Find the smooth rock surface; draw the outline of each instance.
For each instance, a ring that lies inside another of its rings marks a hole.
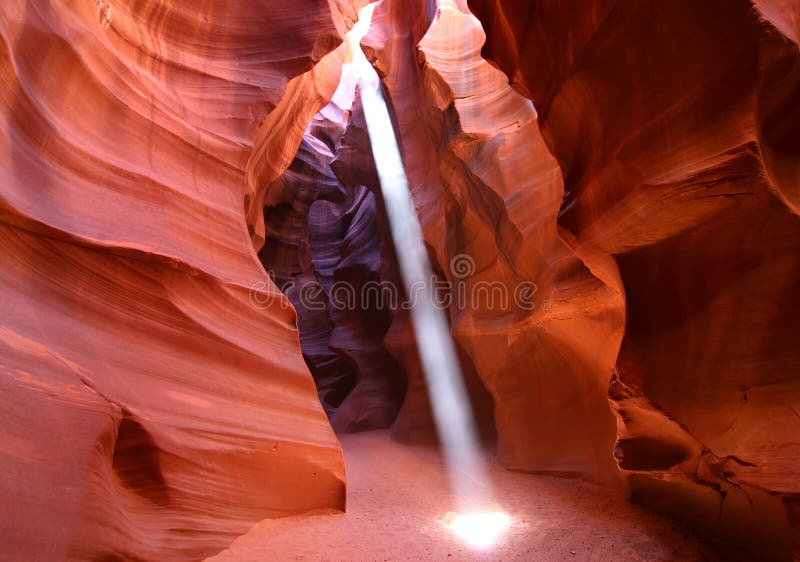
[[[479,56],[483,35],[479,24],[462,3],[442,2],[440,15],[409,11],[402,2],[385,1],[375,11],[372,30],[364,42],[384,80],[394,112],[406,170],[434,268],[449,285],[452,299],[449,309],[453,335],[463,351],[464,372],[475,372],[493,398],[500,462],[510,468],[608,477],[615,469],[611,452],[615,431],[606,396],[624,326],[624,300],[615,264],[609,256],[573,248],[571,239],[561,235],[556,221],[564,191],[560,169],[541,138],[536,112],[530,102],[512,90],[504,76]],[[401,415],[420,410],[409,405],[402,410],[399,423],[410,425]]]
[[[800,221],[797,204],[800,129],[798,25],[799,3],[792,1],[658,1],[522,2],[511,0],[469,0],[490,37],[482,52],[503,69],[518,90],[532,99],[539,111],[542,133],[564,176],[566,194],[557,222],[575,238],[575,246],[615,256],[626,295],[626,328],[609,395],[619,420],[615,457],[628,476],[636,500],[686,519],[733,555],[751,559],[787,560],[800,555],[798,500],[800,493],[800,351],[797,336],[800,331]]]
[[[145,0],[139,1],[5,0],[0,7],[0,385],[0,543],[7,559],[198,559],[218,552],[260,519],[345,508],[343,456],[331,426],[344,431],[391,425],[396,440],[432,441],[435,433],[407,313],[401,310],[338,311],[329,300],[335,282],[396,281],[398,276],[361,114],[340,104],[336,89],[350,55],[341,41],[366,0]],[[577,475],[611,483],[622,472],[637,502],[687,521],[731,558],[787,561],[800,556],[800,9],[797,0],[439,0],[382,0],[363,48],[381,76],[437,282],[447,287],[451,327],[477,416],[489,438],[496,432],[499,464],[515,470]],[[388,524],[409,477],[443,478],[432,449],[405,449],[350,436],[356,450],[386,450],[384,462],[358,453],[359,486],[389,468],[401,470],[376,496],[383,519],[356,505],[354,518],[317,518],[301,523],[321,545],[327,532],[352,537],[355,523]],[[631,524],[656,518],[626,505],[622,522],[588,521],[586,557],[628,557],[692,558],[697,552],[643,538]],[[574,555],[549,543],[585,521],[572,514],[558,530],[524,538],[520,559]],[[299,545],[292,519],[259,524],[254,533],[287,532],[265,547],[244,536],[225,556]],[[321,311],[301,307],[296,290],[312,281],[322,284],[327,304]],[[508,503],[533,480],[493,469]],[[402,536],[428,527],[408,508]],[[608,514],[579,496],[577,513]],[[579,488],[595,498],[589,484],[565,481],[559,493]],[[437,556],[454,546],[436,530]],[[598,529],[634,538],[607,543]],[[554,500],[551,518],[567,509]]]
[[[305,72],[340,43],[347,14],[324,1],[191,1],[93,2],[8,0],[0,5],[0,256],[0,372],[0,540],[4,559],[195,560],[218,551],[259,519],[323,508],[344,509],[344,468],[340,448],[320,406],[310,374],[301,357],[294,310],[270,281],[256,256],[245,222],[245,170],[257,128],[282,97],[289,79]]]

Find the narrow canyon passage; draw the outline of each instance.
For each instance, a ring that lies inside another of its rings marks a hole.
[[[339,84],[330,103],[314,116],[300,144],[300,151],[285,174],[268,189],[271,200],[291,201],[268,207],[264,219],[267,236],[260,256],[266,268],[278,265],[282,272],[279,285],[299,311],[301,344],[334,429],[349,431],[390,426],[395,420],[402,392],[398,387],[399,366],[381,345],[392,319],[401,311],[409,315],[438,440],[449,467],[449,479],[460,513],[457,523],[488,528],[493,520],[505,527],[509,517],[495,502],[479,451],[475,419],[448,321],[447,307],[442,304],[413,201],[384,92],[378,76],[362,52],[360,42],[370,30],[375,5],[369,4],[360,11],[358,21],[345,38],[345,59]],[[364,120],[369,144],[360,148],[378,179],[380,191],[374,194],[366,185],[346,186],[341,179],[358,177],[350,165],[334,154],[347,150],[348,130],[359,126]],[[389,255],[391,270],[398,272],[393,283],[379,283],[382,252]],[[486,543],[494,542],[489,530]]]
[[[320,399],[344,449],[348,484],[347,511],[342,515],[323,513],[261,522],[213,560],[307,559],[352,560],[369,554],[371,559],[550,560],[573,556],[590,560],[713,560],[716,556],[682,525],[630,506],[621,480],[605,473],[597,484],[506,472],[497,461],[492,402],[467,355],[460,356],[471,376],[471,398],[436,380],[442,373],[463,380],[459,364],[453,368],[432,316],[414,315],[423,303],[408,296],[415,283],[423,288],[429,275],[428,253],[436,260],[432,247],[424,248],[413,208],[405,209],[408,187],[403,164],[393,142],[397,133],[389,119],[381,84],[361,52],[361,42],[368,34],[375,5],[368,5],[346,38],[340,77],[330,102],[314,114],[286,171],[268,187],[264,214],[265,240],[258,257],[298,312],[298,325],[304,356],[317,384]],[[536,121],[536,112],[530,102],[513,93],[498,70],[490,70],[474,51],[482,33],[480,23],[455,2],[439,1],[435,17],[419,45],[465,107],[457,104],[459,125],[492,134],[505,128],[513,131]],[[484,100],[474,94],[458,97],[464,73],[442,54],[473,57],[472,64],[494,80],[496,90]],[[471,501],[506,518],[498,531],[484,529],[486,520],[462,531],[456,528]],[[456,256],[440,274],[448,293],[462,290],[460,267],[467,267],[466,275],[474,275],[475,263],[467,254]],[[422,414],[425,419],[423,437],[403,433],[404,418]],[[417,397],[406,394],[411,379],[427,398],[411,412],[399,410]],[[448,304],[438,307],[452,317],[475,303],[454,301],[451,293]],[[472,432],[474,401],[486,441],[480,448]],[[402,357],[388,332],[401,330],[411,357]],[[418,358],[420,347],[431,345],[428,363]],[[444,403],[466,404],[463,413]],[[412,445],[414,441],[437,442],[436,446]],[[366,430],[389,427],[391,431],[358,433]],[[396,199],[386,211],[386,195]],[[489,532],[484,543],[476,537],[482,532]],[[481,116],[495,105],[494,114]],[[450,344],[449,327],[443,331]]]
[[[3,0],[0,4],[0,560],[122,562],[225,560],[531,560],[792,562],[800,550],[800,0]]]
[[[541,120],[515,74],[513,90],[506,76],[484,58],[485,33],[465,2],[438,1],[426,12],[408,12],[395,2],[377,3],[374,25],[362,40],[372,65],[379,71],[392,114],[395,132],[384,126],[383,135],[397,135],[430,260],[451,301],[445,306],[481,434],[497,444],[499,462],[507,468],[590,476],[613,482],[619,468],[630,471],[635,498],[679,517],[682,509],[663,496],[662,483],[674,478],[692,503],[709,487],[718,491],[719,509],[706,508],[709,518],[726,510],[751,527],[764,557],[784,556],[788,532],[777,505],[758,491],[708,481],[703,465],[730,467],[731,461],[705,453],[657,406],[637,397],[641,390],[628,357],[647,331],[648,310],[658,299],[642,287],[636,260],[646,259],[641,252],[608,252],[575,236],[597,236],[579,226],[577,204],[574,175],[564,179],[565,163],[554,158],[551,137],[541,137]],[[350,44],[342,79],[330,102],[313,117],[293,164],[277,183],[285,187],[296,164],[322,166],[316,178],[299,190],[316,189],[300,212],[299,230],[308,229],[297,271],[311,272],[311,281],[320,284],[327,311],[311,310],[298,296],[304,275],[296,273],[288,293],[299,313],[304,352],[336,431],[390,427],[394,438],[404,442],[435,441],[436,396],[428,393],[407,311],[361,309],[349,317],[330,302],[337,281],[362,289],[368,282],[399,284],[402,278],[380,190],[380,166],[371,158],[365,118],[351,70],[354,48],[360,58],[360,46]],[[268,236],[260,257],[268,269],[280,243],[270,247],[274,210],[265,214]],[[709,531],[713,537],[737,527],[724,518]],[[462,423],[440,425],[439,436],[449,437]],[[372,152],[389,161],[391,156],[372,137]],[[493,298],[513,295],[515,307],[504,307]],[[309,158],[303,155],[324,137],[326,145]],[[528,289],[529,303],[518,300],[519,288]],[[342,210],[313,214],[313,207]],[[454,299],[468,293],[467,307]],[[331,188],[341,201],[331,201]],[[360,334],[354,325],[369,327]]]

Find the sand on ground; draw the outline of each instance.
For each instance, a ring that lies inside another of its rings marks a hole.
[[[330,561],[403,561],[407,560],[466,561],[617,561],[688,561],[717,560],[711,551],[680,525],[631,504],[622,485],[601,485],[577,479],[511,472],[500,467],[488,451],[485,455],[496,500],[512,518],[511,527],[492,548],[479,549],[465,544],[445,526],[455,506],[439,451],[436,447],[403,445],[391,440],[385,430],[339,436],[345,453],[348,483],[347,512],[319,513],[262,521],[211,560],[215,562]]]

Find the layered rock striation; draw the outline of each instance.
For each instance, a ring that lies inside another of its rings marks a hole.
[[[300,351],[294,311],[267,276],[254,251],[242,206],[254,133],[282,97],[290,79],[305,72],[340,42],[348,14],[323,1],[79,2],[9,0],[0,6],[0,115],[0,223],[3,271],[0,280],[0,444],[0,503],[3,507],[0,538],[7,559],[147,559],[194,560],[218,551],[259,519],[316,509],[344,507],[344,469],[340,448],[326,419]]]
[[[365,0],[84,2],[7,0],[1,7],[0,246],[0,358],[0,501],[8,514],[0,523],[4,552],[12,559],[197,559],[219,550],[259,519],[344,505],[344,466],[334,432],[392,425],[398,440],[429,440],[435,431],[406,310],[373,302],[340,307],[337,282],[360,296],[368,283],[397,285],[398,276],[360,108],[336,96],[349,56],[341,40]],[[800,347],[800,217],[800,94],[799,5],[788,0],[568,0],[557,2],[499,0],[382,1],[363,46],[383,80],[416,207],[478,418],[498,442],[498,458],[510,469],[602,477],[624,473],[636,501],[686,520],[733,556],[785,561],[800,554]]]
[[[515,88],[536,103],[542,134],[564,177],[565,198],[558,215],[558,226],[574,238],[574,246],[612,256],[618,265],[626,300],[626,328],[609,393],[617,418],[615,457],[630,481],[635,500],[679,516],[739,556],[776,560],[799,555],[798,509],[800,362],[800,299],[800,222],[797,204],[800,103],[797,2],[785,1],[636,2],[611,0],[561,3],[469,0],[489,35],[482,53],[504,70]]]
[[[393,108],[409,181],[434,265],[451,288],[450,316],[453,335],[463,352],[464,372],[475,372],[493,399],[499,458],[510,469],[579,474],[610,474],[614,469],[611,454],[615,430],[606,395],[624,325],[624,301],[613,259],[592,251],[576,252],[569,238],[561,235],[556,220],[564,192],[560,169],[541,138],[535,107],[509,87],[506,77],[479,56],[483,35],[480,24],[462,4],[440,2],[440,13],[409,12],[400,2],[384,2],[376,9],[371,32],[364,41],[383,79]]]

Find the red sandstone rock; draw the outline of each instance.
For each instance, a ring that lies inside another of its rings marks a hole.
[[[0,278],[0,462],[1,542],[9,559],[94,558],[196,559],[218,550],[260,518],[344,505],[342,457],[301,358],[297,329],[335,427],[347,429],[391,423],[400,393],[387,387],[400,363],[410,384],[393,431],[404,441],[428,438],[433,424],[406,314],[296,314],[267,277],[255,253],[276,267],[276,279],[364,280],[396,276],[362,126],[326,112],[348,55],[338,43],[364,1],[76,3],[10,0],[2,5],[0,196],[3,272]],[[627,476],[636,500],[682,518],[740,557],[780,560],[798,556],[800,529],[798,377],[800,200],[800,32],[797,3],[786,0],[562,1],[469,0],[489,39],[461,0],[441,1],[438,16],[430,3],[383,0],[365,44],[384,80],[419,216],[437,275],[472,298],[450,309],[450,320],[478,417],[495,416],[500,460],[510,468],[596,475],[614,471],[613,457]],[[482,302],[475,288],[501,286],[509,298],[534,282],[533,309]]]
[[[453,334],[465,353],[465,371],[475,371],[493,396],[500,462],[514,469],[596,474],[614,470],[610,452],[615,431],[605,395],[623,328],[623,303],[615,266],[608,257],[585,250],[578,252],[558,232],[556,219],[563,192],[560,170],[540,137],[535,112],[529,102],[510,89],[504,76],[479,56],[482,32],[476,19],[454,4],[444,9],[438,18],[425,22],[399,2],[385,2],[376,10],[372,32],[364,41],[374,52],[396,116],[407,174],[436,269],[452,284],[454,294],[463,289],[466,299],[449,307]],[[514,304],[516,289],[535,289],[532,310]],[[487,291],[498,284],[509,300],[489,302]],[[400,413],[419,411],[409,406]],[[468,268],[459,272],[459,261]],[[401,418],[397,423],[414,426]]]
[[[243,214],[245,168],[256,129],[280,100],[290,77],[303,73],[340,42],[341,16],[322,0],[282,2],[53,2],[8,0],[1,6],[0,103],[3,117],[0,138],[0,209],[3,270],[0,280],[0,403],[0,541],[5,559],[197,559],[221,549],[259,519],[324,507],[344,508],[344,470],[340,449],[320,406],[299,349],[294,312],[267,277],[254,252]]]
[[[563,2],[559,3],[469,0],[490,36],[485,52],[538,107],[543,137],[564,173],[566,194],[558,225],[574,234],[576,248],[591,248],[616,257],[626,295],[627,325],[610,394],[618,419],[617,460],[628,475],[636,500],[682,517],[735,554],[753,559],[787,560],[800,552],[797,502],[800,478],[799,354],[800,220],[797,216],[800,123],[797,3],[788,1]]]

